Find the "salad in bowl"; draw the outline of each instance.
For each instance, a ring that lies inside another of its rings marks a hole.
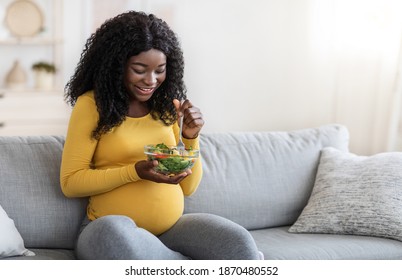
[[[185,150],[179,151],[176,146],[168,146],[163,143],[152,145],[146,145],[144,148],[144,152],[147,156],[148,160],[157,160],[159,165],[155,167],[155,171],[162,174],[169,175],[175,175],[183,172],[188,169],[192,168],[199,156],[199,150],[190,148]]]

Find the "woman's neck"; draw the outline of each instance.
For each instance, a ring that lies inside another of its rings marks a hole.
[[[142,117],[148,114],[149,114],[150,110],[148,107],[147,103],[135,101],[131,101],[129,106],[128,113],[128,117],[137,118]]]

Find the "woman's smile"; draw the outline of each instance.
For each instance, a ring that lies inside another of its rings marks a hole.
[[[153,94],[153,93],[157,87],[157,86],[149,88],[137,86],[135,84],[135,87],[137,90],[139,94],[144,95],[149,95]]]

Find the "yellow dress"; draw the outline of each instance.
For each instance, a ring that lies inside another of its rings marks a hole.
[[[127,118],[120,126],[116,127],[110,132],[101,136],[99,140],[91,139],[91,133],[97,125],[99,117],[92,90],[79,97],[72,111],[62,157],[60,180],[63,193],[69,197],[90,197],[87,212],[88,218],[92,220],[107,215],[125,215],[131,217],[138,226],[158,235],[169,229],[182,215],[184,207],[184,195],[191,195],[197,188],[202,176],[202,168],[201,159],[198,160],[192,169],[193,173],[177,185],[158,183],[140,179],[136,172],[134,165],[138,161],[146,159],[144,152],[144,145],[162,143],[169,145],[176,145],[179,131],[177,124],[170,126],[165,126],[161,121],[153,119],[150,114],[139,118]],[[186,145],[198,149],[199,143],[198,139],[183,139]]]

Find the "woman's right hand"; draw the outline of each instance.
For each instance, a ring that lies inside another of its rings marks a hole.
[[[135,164],[135,169],[138,175],[141,179],[147,180],[159,183],[175,184],[179,184],[182,180],[192,173],[191,169],[189,169],[179,174],[172,176],[164,175],[157,172],[153,169],[158,165],[158,161],[154,160],[153,161],[149,161],[143,160],[144,161],[140,161]]]

